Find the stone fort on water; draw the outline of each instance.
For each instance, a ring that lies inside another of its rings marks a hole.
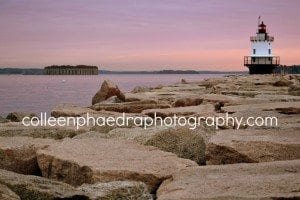
[[[98,67],[96,66],[78,65],[76,66],[64,65],[59,66],[55,65],[52,65],[54,66],[49,66],[44,68],[44,74],[47,75],[98,75]]]

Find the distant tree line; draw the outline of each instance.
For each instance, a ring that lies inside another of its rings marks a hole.
[[[100,74],[241,74],[248,73],[245,71],[205,71],[187,70],[169,70],[151,71],[115,71],[103,70],[99,70]]]
[[[280,66],[275,69],[275,73],[293,74],[300,74],[300,65],[294,65],[290,66],[282,65]]]
[[[27,69],[23,68],[0,68],[0,74],[12,74],[29,75],[43,75],[44,73],[44,69],[36,68],[25,68]]]

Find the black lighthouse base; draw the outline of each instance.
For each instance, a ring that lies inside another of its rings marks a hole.
[[[249,69],[249,74],[272,74],[274,70],[276,67],[276,65],[269,65],[264,64],[260,65],[251,65],[247,66]]]
[[[269,74],[273,73],[274,69],[280,65],[280,57],[276,56],[266,57],[259,57],[249,56],[245,56],[244,59],[244,66],[248,67],[249,69],[249,74]]]

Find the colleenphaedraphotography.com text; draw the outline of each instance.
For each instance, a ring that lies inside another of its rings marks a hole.
[[[113,116],[93,116],[88,113],[82,116],[76,117],[60,117],[56,118],[51,116],[48,116],[46,112],[43,113],[40,113],[40,116],[31,117],[24,117],[21,123],[25,126],[48,126],[52,127],[57,126],[72,126],[79,130],[82,127],[98,126],[125,127],[132,126],[141,127],[145,129],[158,126],[171,127],[177,126],[184,127],[188,127],[193,130],[199,126],[204,125],[218,129],[220,127],[229,126],[238,129],[242,128],[246,126],[251,127],[255,126],[258,127],[278,127],[278,118],[274,116],[270,116],[264,117],[260,116],[252,117],[241,117],[231,116],[227,113],[224,113],[224,116],[179,116],[175,114],[171,116],[166,117],[162,117],[155,113],[153,117],[145,116],[130,116],[125,113],[117,117]]]

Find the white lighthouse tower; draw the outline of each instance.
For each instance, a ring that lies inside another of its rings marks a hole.
[[[267,31],[266,26],[264,22],[260,22],[260,18],[259,16],[258,25],[258,29],[256,35],[257,36],[252,36],[250,37],[251,45],[251,49],[250,56],[245,56],[244,59],[244,66],[248,67],[249,69],[249,73],[252,74],[268,74],[272,73],[275,68],[280,64],[280,57],[276,56],[273,55],[272,46],[273,41],[274,43],[274,37],[269,35]]]

